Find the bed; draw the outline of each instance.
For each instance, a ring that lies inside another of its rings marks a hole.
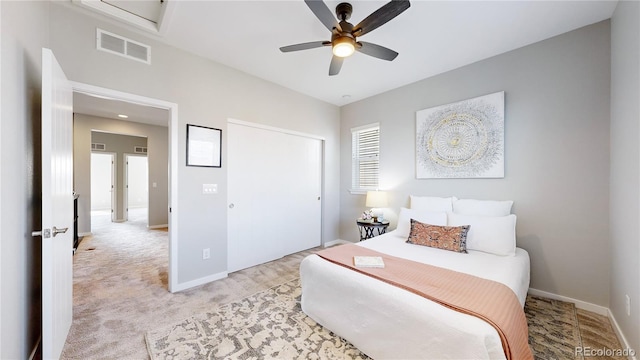
[[[303,260],[300,267],[302,290],[301,306],[303,311],[321,325],[349,341],[367,355],[376,359],[504,359],[505,355],[498,333],[494,327],[479,318],[450,309],[416,294],[328,261],[316,255],[310,255]],[[399,218],[398,230],[361,242],[356,245],[386,254],[477,276],[504,284],[514,292],[521,306],[524,306],[529,283],[530,260],[527,251],[515,247],[515,234],[512,253],[506,256],[470,249],[465,254],[407,243]],[[515,220],[512,227],[515,233]]]

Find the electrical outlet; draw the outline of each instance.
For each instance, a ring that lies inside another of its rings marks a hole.
[[[626,297],[626,310],[627,316],[631,316],[631,304],[629,295],[625,295]]]
[[[202,256],[203,260],[209,259],[210,257],[210,248],[204,248],[202,252]]]

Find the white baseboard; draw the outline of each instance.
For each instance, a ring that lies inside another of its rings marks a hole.
[[[337,239],[336,240],[330,241],[323,244],[324,249],[325,248],[330,247],[336,245],[344,244],[348,244],[353,243],[345,240]]]
[[[79,238],[80,237],[90,236],[93,234],[90,232],[84,232],[82,233],[78,233]]]
[[[149,229],[153,229],[168,228],[169,225],[167,224],[162,224],[158,225],[152,225],[148,226]]]
[[[612,324],[612,326],[617,336],[621,343],[622,348],[630,349],[631,347],[623,333],[610,309],[607,309],[607,314]],[[638,360],[637,356],[640,351],[640,349],[634,349],[636,354],[632,355],[631,354],[628,356],[628,360]]]
[[[605,307],[568,297],[532,288],[529,288],[528,292],[530,295],[543,297],[567,302],[574,303],[577,308],[593,312],[604,316],[608,316],[609,309]]]
[[[211,282],[221,279],[225,278],[229,275],[226,271],[214,274],[201,278],[182,283],[177,284],[171,291],[173,293],[189,289],[198,286]]]

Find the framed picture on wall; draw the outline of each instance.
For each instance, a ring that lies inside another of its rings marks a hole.
[[[221,168],[221,156],[222,130],[214,128],[206,127],[197,125],[187,124],[187,138],[186,161],[186,166],[211,167]]]
[[[504,104],[505,92],[501,91],[495,93],[453,103],[434,107],[422,110],[416,112],[416,178],[421,179],[448,178],[504,178]]]

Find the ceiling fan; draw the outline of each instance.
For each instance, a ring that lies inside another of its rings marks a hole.
[[[410,2],[406,0],[393,0],[378,9],[355,26],[346,21],[350,18],[353,9],[351,4],[344,2],[337,5],[336,10],[337,21],[323,0],[305,0],[306,4],[325,27],[331,31],[331,41],[316,41],[280,47],[281,52],[288,52],[304,50],[327,46],[331,46],[333,54],[329,69],[329,76],[337,75],[340,71],[344,58],[352,55],[355,51],[384,60],[391,61],[397,57],[398,53],[385,47],[372,43],[357,41],[357,38],[380,27],[400,14],[410,7]]]

